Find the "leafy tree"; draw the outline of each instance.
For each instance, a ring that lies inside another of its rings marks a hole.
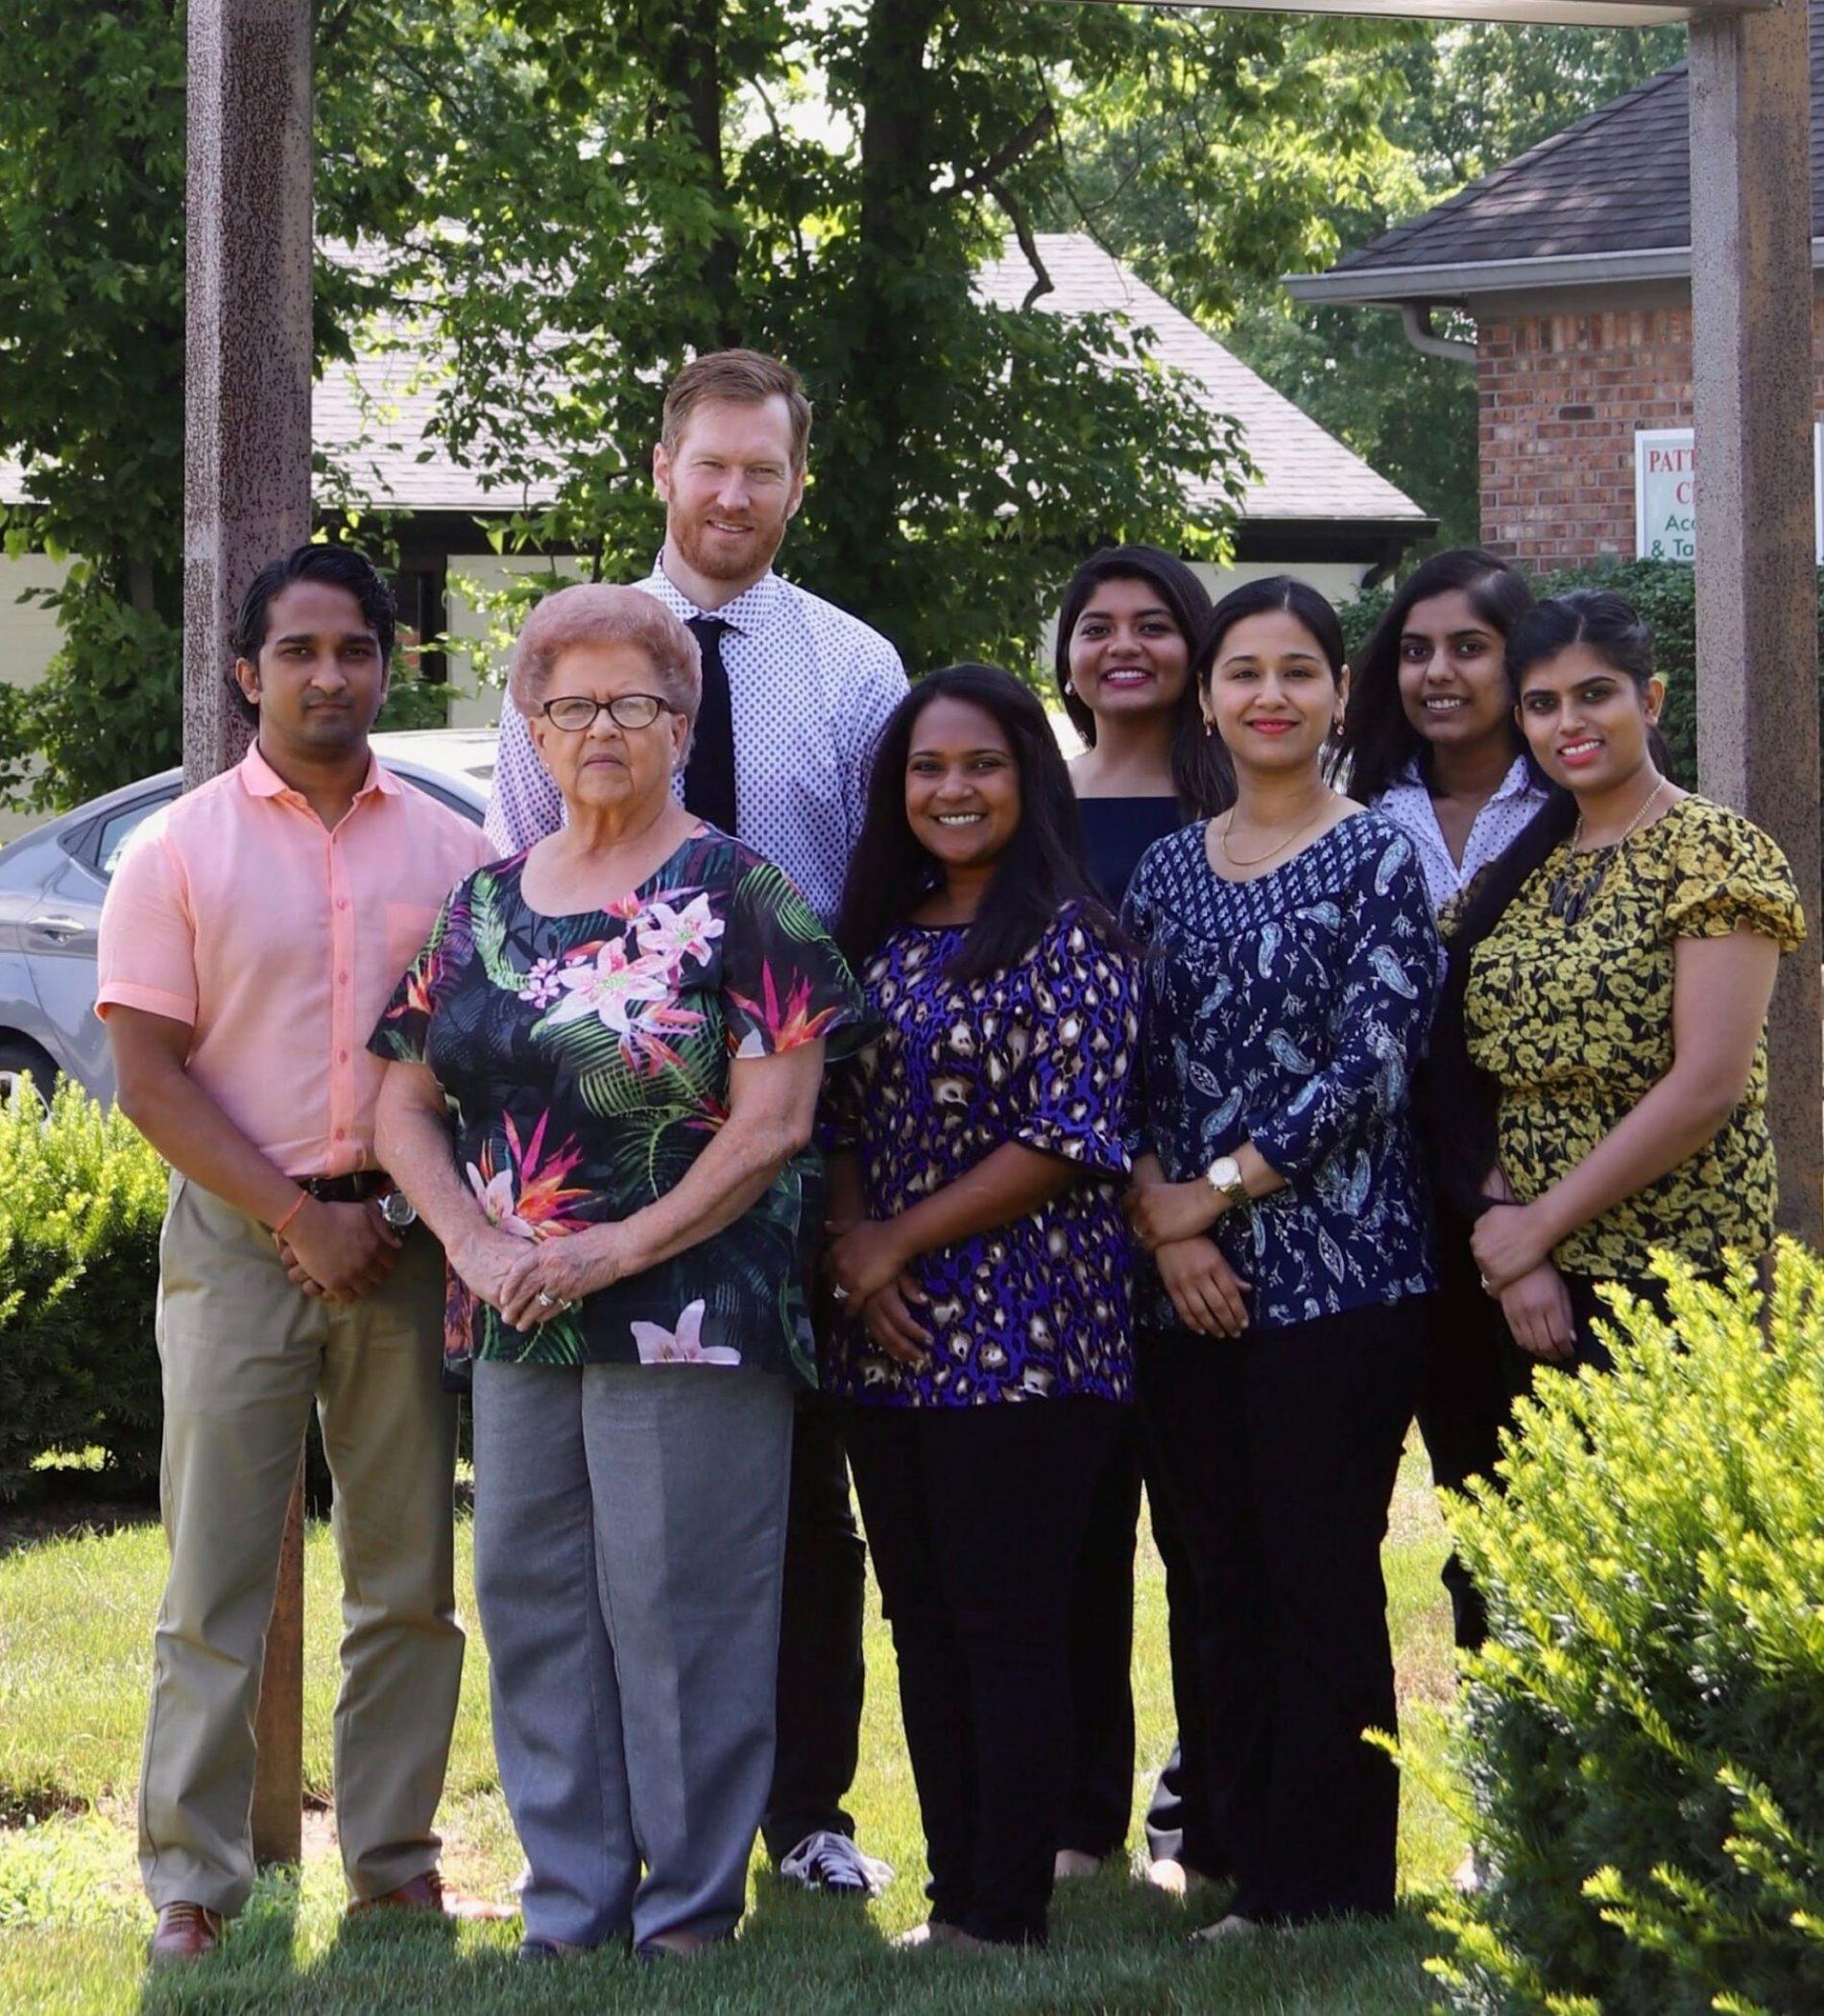
[[[791,357],[820,408],[812,485],[791,546],[794,576],[869,615],[920,665],[968,654],[1026,660],[1045,590],[1098,539],[1184,535],[1187,481],[1212,477],[1235,492],[1245,469],[1232,436],[1141,359],[1138,334],[1116,324],[998,309],[976,296],[972,276],[1059,174],[1051,73],[1068,58],[1114,70],[1150,33],[1145,15],[1099,10],[1065,20],[983,0],[876,0],[819,9],[799,0],[701,0],[692,7],[522,0],[484,11],[516,44],[516,118],[466,124],[467,137],[393,261],[397,289],[430,304],[456,360],[441,421],[451,449],[513,490],[556,477],[560,503],[513,526],[516,542],[581,550],[611,576],[644,568],[660,534],[646,464],[664,379],[698,348],[743,341]],[[1192,529],[1213,550],[1228,512],[1216,509]],[[540,302],[539,341],[527,344],[525,300]],[[502,189],[539,192],[503,211]]]
[[[69,9],[52,0],[16,0],[9,15],[5,87],[0,92],[0,446],[20,464],[37,505],[7,514],[6,548],[82,556],[54,601],[65,642],[42,688],[28,697],[9,688],[0,707],[0,774],[17,782],[35,740],[45,742],[51,774],[107,775],[108,745],[164,756],[180,692],[180,548],[174,527],[181,497],[181,435],[182,254],[177,198],[183,167],[183,42],[175,0],[124,0],[120,7]]]
[[[61,648],[37,688],[0,687],[0,791],[39,806],[70,802],[177,760],[180,748],[182,549],[185,22],[181,0],[114,0],[72,9],[58,0],[11,0],[0,62],[0,449],[16,464],[33,502],[4,512],[5,550],[73,558],[64,587],[47,595],[62,629]],[[322,65],[319,215],[345,229],[373,224],[397,206],[414,158],[426,159],[422,121],[392,74]],[[319,353],[348,354],[353,322],[372,299],[359,276],[329,266],[318,275]],[[425,39],[433,12],[424,0],[405,0],[387,14]],[[348,4],[324,20],[324,41],[331,48],[355,16]]]
[[[1417,353],[1389,311],[1314,307],[1291,301],[1277,282],[1281,272],[1319,268],[1520,155],[1685,55],[1684,30],[1508,28],[1480,24],[1424,30],[1329,18],[1275,24],[1285,51],[1274,84],[1342,110],[1356,149],[1340,158],[1324,125],[1293,119],[1262,180],[1290,198],[1281,216],[1300,230],[1262,229],[1273,205],[1219,203],[1190,179],[1206,130],[1200,105],[1157,90],[1113,126],[1093,90],[1072,99],[1065,125],[1076,208],[1104,242],[1219,330],[1240,357],[1440,518],[1439,543],[1460,543],[1479,536],[1476,405],[1474,376],[1461,366]],[[1218,16],[1206,34],[1211,61],[1258,60],[1241,31],[1256,24]],[[1460,317],[1444,333],[1474,333]]]
[[[794,547],[795,571],[875,617],[919,663],[966,652],[1015,654],[1032,633],[1043,588],[1096,538],[1180,533],[1186,483],[1204,478],[1231,498],[1246,473],[1232,435],[1141,359],[1137,331],[993,308],[972,293],[972,271],[1055,162],[1046,67],[1072,53],[1118,63],[1145,17],[1041,22],[988,0],[818,7],[805,0],[398,0],[384,11],[325,0],[318,19],[318,229],[364,246],[361,259],[319,262],[319,361],[348,353],[365,320],[387,310],[399,340],[448,343],[455,366],[443,419],[450,451],[497,479],[506,504],[530,478],[559,478],[561,504],[510,528],[515,543],[584,547],[614,574],[644,566],[660,533],[646,465],[663,378],[700,347],[745,340],[798,360],[823,409],[816,486]],[[102,788],[177,754],[180,732],[183,21],[179,0],[122,0],[85,10],[17,0],[0,97],[0,446],[22,462],[36,501],[9,515],[11,544],[82,556],[57,600],[64,647],[41,687],[0,703],[0,768],[16,790],[48,804]],[[830,109],[821,131],[788,116],[807,76]],[[1219,501],[1198,529],[1214,549],[1228,511]]]

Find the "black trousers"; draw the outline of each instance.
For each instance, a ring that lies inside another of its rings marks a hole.
[[[1178,1331],[1141,1333],[1138,1354],[1140,1403],[1196,1572],[1204,1623],[1202,1663],[1209,1720],[1211,1807],[1237,1881],[1232,1909],[1260,1923],[1295,1924],[1336,1914],[1390,1912],[1395,1897],[1398,1777],[1390,1759],[1362,1740],[1365,1729],[1397,1730],[1394,1677],[1380,1553],[1404,1434],[1412,1415],[1426,1346],[1426,1304],[1418,1299],[1227,1340]]]
[[[1470,1480],[1489,1478],[1498,1456],[1500,1432],[1512,1422],[1512,1402],[1524,1378],[1518,1352],[1495,1301],[1482,1289],[1466,1225],[1450,1213],[1439,1212],[1440,1292],[1431,1300],[1425,1360],[1416,1412],[1437,1488],[1459,1491]],[[1484,1600],[1453,1548],[1440,1573],[1452,1604],[1454,1643],[1460,1650],[1477,1649],[1487,1635]]]
[[[1169,1497],[1159,1481],[1159,1458],[1148,1447],[1143,1454],[1153,1535],[1164,1565],[1172,1696],[1177,1728],[1175,1744],[1155,1784],[1144,1823],[1149,1860],[1171,1860],[1205,1877],[1221,1878],[1231,1873],[1231,1858],[1211,1807],[1209,1740],[1202,1658],[1203,1627],[1194,1564]]]
[[[865,1680],[863,1640],[866,1550],[852,1510],[841,1404],[820,1394],[804,1392],[797,1397],[789,1491],[777,1693],[777,1750],[771,1792],[762,1824],[763,1839],[775,1865],[808,1835],[821,1829],[853,1836],[855,1824],[842,1805],[856,1773]]]
[[[1070,1670],[1075,1734],[1060,1846],[1104,1859],[1124,1847],[1131,1818],[1136,1749],[1132,1663],[1136,1545],[1143,1477],[1149,1466],[1138,1419],[1130,1417],[1097,1482],[1071,1596]],[[1224,1867],[1202,1794],[1202,1713],[1196,1650],[1198,1631],[1194,1576],[1167,1500],[1155,1487],[1148,1492],[1154,1539],[1164,1566],[1173,1696],[1178,1732],[1171,1757],[1160,1774],[1145,1819],[1149,1860],[1179,1860],[1207,1875]]]
[[[1043,1941],[1071,1748],[1068,1646],[1072,1581],[1097,1481],[1122,1427],[1124,1409],[1100,1400],[1068,1398],[940,1409],[851,1405],[847,1429],[858,1494],[896,1649],[905,1735],[926,1838],[932,1919],[986,1940],[1014,1943]]]

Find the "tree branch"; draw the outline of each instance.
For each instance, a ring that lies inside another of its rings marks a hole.
[[[1057,122],[1056,109],[1048,103],[1019,133],[1001,147],[986,161],[963,177],[946,193],[953,198],[981,190],[1000,197],[995,185],[1028,154],[1056,130]]]
[[[1030,311],[1038,300],[1055,290],[1055,285],[1041,256],[1029,217],[1003,182],[997,180],[985,184],[987,190],[1004,210],[1013,226],[1022,252],[1035,275],[1034,282],[1021,303],[1021,313]]]

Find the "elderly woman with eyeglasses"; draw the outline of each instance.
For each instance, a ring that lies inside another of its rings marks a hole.
[[[802,1275],[821,1189],[808,1147],[827,1044],[861,1017],[857,987],[814,916],[781,872],[684,808],[674,794],[702,689],[697,642],[660,603],[637,589],[583,585],[548,596],[524,626],[509,689],[566,805],[564,828],[458,886],[372,1037],[389,1062],[377,1119],[384,1163],[442,1240],[460,1284],[474,1368],[476,1599],[492,1657],[495,1740],[504,1793],[527,1855],[522,1956],[543,1959],[627,1936],[646,1956],[689,1954],[733,1931],[772,1768],[777,1639],[795,1378],[813,1378]]]

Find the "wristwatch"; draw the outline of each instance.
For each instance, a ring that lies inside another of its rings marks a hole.
[[[404,1231],[417,1222],[418,1213],[402,1190],[391,1189],[374,1199],[384,1222],[396,1230]]]
[[[1206,1174],[1209,1185],[1233,1207],[1245,1206],[1249,1201],[1239,1163],[1234,1155],[1224,1155],[1217,1158],[1210,1166]]]

